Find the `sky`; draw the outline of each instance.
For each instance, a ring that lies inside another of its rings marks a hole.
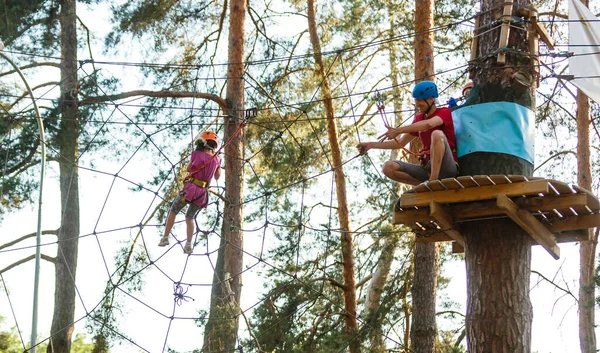
[[[201,332],[190,319],[198,309],[206,307],[212,279],[212,265],[216,260],[216,256],[202,256],[216,248],[216,244],[210,241],[207,249],[196,247],[196,256],[186,257],[176,245],[171,251],[156,247],[162,228],[151,226],[144,229],[143,238],[150,255],[159,261],[145,272],[145,290],[134,299],[128,298],[122,325],[123,331],[144,349],[153,352],[161,351],[167,340],[170,347],[180,351],[197,348]],[[127,181],[107,175],[80,170],[82,236],[80,243],[77,282],[78,293],[76,319],[83,317],[100,301],[108,274],[113,271],[112,256],[126,240],[135,236],[138,228],[129,228],[145,220],[146,211],[157,203],[152,193],[132,193]],[[532,333],[532,353],[578,352],[578,330],[576,300],[531,274],[531,299],[534,310]],[[18,323],[25,341],[29,342],[34,265],[30,262],[10,271],[3,276],[8,289],[8,295],[0,289],[0,315],[5,317],[4,330]],[[555,260],[539,246],[533,248],[532,270],[539,271],[576,295],[578,288],[579,247],[576,243],[561,244],[561,259]],[[42,338],[49,334],[52,313],[54,272],[52,266],[42,263],[40,281],[39,333]],[[34,232],[36,228],[37,208],[33,205],[5,218],[0,225],[0,233],[3,240]],[[449,285],[439,294],[457,302],[464,313],[466,306],[465,262],[456,260],[446,265],[443,274],[451,279]],[[43,229],[57,229],[59,219],[57,174],[55,168],[49,169],[44,190]],[[266,269],[265,264],[257,264],[251,256],[246,256],[245,265],[252,268],[244,274],[244,287],[242,297],[242,308],[249,308],[256,304],[262,282],[260,271]],[[134,181],[144,181],[152,156],[139,154],[120,172],[122,176]],[[2,253],[0,257],[0,268],[34,252],[34,242],[32,238],[14,251]],[[192,287],[186,293],[191,299],[178,305],[174,303],[173,281],[168,278],[181,278],[182,282],[205,284]],[[246,251],[256,254],[260,251],[265,234],[259,230],[245,233]],[[119,171],[124,164],[96,156],[94,163],[94,169],[111,173]],[[108,19],[103,11],[95,11],[93,16],[99,17],[95,29],[100,37]],[[115,353],[131,352],[136,346],[125,343],[110,350]],[[86,333],[83,319],[75,325],[75,333]],[[56,254],[56,245],[43,246],[43,253]],[[173,232],[183,238],[184,228],[179,222]],[[80,16],[85,19],[93,15],[79,6]],[[55,236],[43,236],[42,243],[53,243]],[[331,176],[324,175],[322,183],[326,184]],[[169,320],[170,315],[184,319]],[[127,61],[135,61],[135,57],[129,56]],[[323,193],[324,201],[330,196]],[[209,208],[208,212],[217,212]],[[124,139],[128,136],[115,137]]]

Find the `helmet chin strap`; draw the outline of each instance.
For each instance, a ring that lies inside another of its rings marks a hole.
[[[427,117],[427,115],[430,111],[433,106],[433,102],[432,104],[428,104],[430,103],[426,100],[424,101],[426,102],[428,107],[427,109],[424,113],[425,117]]]

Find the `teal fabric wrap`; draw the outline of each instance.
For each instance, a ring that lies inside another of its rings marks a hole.
[[[453,118],[457,142],[457,154],[459,158],[465,155],[476,152],[487,152],[502,153],[517,156],[534,164],[535,130],[535,113],[527,108],[518,104],[510,102],[491,102],[487,103],[464,106],[453,111]]]

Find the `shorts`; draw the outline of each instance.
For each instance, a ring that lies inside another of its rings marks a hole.
[[[192,203],[187,203],[184,194],[180,193],[174,200],[172,204],[170,209],[172,213],[178,214],[185,205],[187,204],[189,205],[185,215],[186,218],[193,219],[195,218],[200,208]]]
[[[431,171],[431,160],[429,160],[426,165],[414,164],[401,161],[393,161],[400,165],[400,171],[408,174],[419,181],[424,181],[429,180]],[[445,140],[445,152],[441,163],[439,175],[439,179],[450,178],[456,177],[458,173],[458,167],[453,157],[451,149],[446,138]]]

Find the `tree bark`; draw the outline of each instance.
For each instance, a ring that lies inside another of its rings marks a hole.
[[[414,263],[414,274],[413,285],[411,289],[412,303],[412,321],[410,335],[410,346],[411,352],[420,353],[429,353],[433,352],[437,334],[436,315],[435,317],[436,308],[437,280],[439,268],[439,245],[435,243],[425,243],[417,242],[415,246]],[[414,19],[416,36],[414,40],[415,76],[415,81],[434,80],[434,41],[432,29],[434,0],[415,0],[415,15]],[[420,141],[413,140],[410,147],[413,152],[417,151],[422,147]],[[414,156],[411,156],[411,163],[419,163]]]
[[[580,244],[580,264],[579,297],[578,305],[579,313],[579,329],[580,347],[582,353],[596,353],[595,320],[595,286],[594,281],[595,259],[595,254],[597,239],[595,239],[596,234],[592,229],[588,229],[591,241],[582,241]],[[577,154],[578,182],[579,186],[588,190],[592,190],[592,173],[590,159],[590,126],[591,122],[590,113],[590,103],[588,98],[579,88],[577,91],[577,131],[578,135]]]
[[[60,69],[61,73],[60,130],[58,136],[59,152],[61,157],[59,164],[61,199],[61,225],[58,235],[58,242],[55,266],[55,283],[54,310],[51,328],[51,340],[48,346],[48,352],[59,353],[70,353],[71,340],[74,327],[75,293],[75,285],[80,227],[78,174],[77,166],[79,153],[78,148],[78,142],[80,127],[76,98],[73,93],[77,86],[77,46],[76,23],[76,0],[62,0],[60,14],[61,40],[61,60]]]
[[[596,236],[598,234],[589,228],[588,233],[590,241],[582,241],[580,244],[580,269],[578,309],[579,313],[579,328],[580,348],[582,353],[596,353],[595,321],[595,286],[594,282],[595,256],[597,241]],[[588,190],[592,190],[592,173],[590,159],[590,126],[591,122],[590,111],[590,103],[588,97],[578,88],[577,93],[577,134],[578,138],[577,151],[577,164],[578,178],[577,182],[579,186]],[[582,0],[584,5],[589,6],[588,0]]]
[[[210,352],[233,352],[236,347],[240,310],[239,306],[241,295],[243,263],[243,195],[244,168],[243,149],[244,145],[243,130],[239,136],[233,139],[229,144],[224,147],[225,159],[225,203],[219,252],[213,280],[209,318],[205,328],[204,341],[204,349]],[[247,0],[230,0],[230,11],[227,84],[226,97],[228,109],[225,119],[225,131],[223,141],[226,141],[235,134],[244,117],[244,29]]]
[[[382,297],[399,240],[397,236],[391,235],[387,235],[385,239],[377,265],[372,277],[366,297],[365,306],[365,315],[366,321],[371,327],[368,335],[370,343],[370,352],[374,353],[385,352],[386,348],[383,335],[380,329],[383,317],[377,315],[379,309],[381,305]],[[397,63],[397,52],[394,41],[391,41],[388,46],[390,62],[390,79],[392,83],[392,88],[393,118],[391,122],[394,126],[400,125],[402,121],[402,116],[401,112],[402,100],[399,82],[399,71]],[[388,16],[390,24],[390,39],[396,36],[395,30],[396,26],[394,17],[395,15],[391,8],[388,8]],[[399,150],[390,150],[390,160],[398,160]]]
[[[469,353],[487,353],[493,352],[530,353],[531,335],[532,307],[529,298],[531,251],[531,243],[529,235],[511,221],[499,220],[464,223],[463,234],[467,237],[466,246],[467,292],[468,292],[466,325],[468,349]]]
[[[345,330],[348,336],[350,352],[355,353],[360,352],[360,340],[356,339],[358,328],[356,316],[356,286],[354,268],[353,242],[349,219],[346,192],[346,182],[340,146],[338,138],[337,122],[335,118],[332,95],[329,80],[326,75],[321,53],[320,39],[317,32],[315,0],[308,0],[308,23],[310,38],[315,58],[317,78],[322,84],[320,88],[321,94],[325,108],[327,121],[327,129],[331,152],[338,208],[338,218],[340,225],[340,232],[343,270],[342,275],[344,282]]]
[[[496,352],[531,353],[531,339],[532,306],[529,297],[529,291],[532,241],[528,234],[509,219],[466,222],[462,230],[466,241],[465,249],[468,293],[466,326],[468,352],[473,353]],[[491,24],[501,17],[505,3],[498,0],[482,0],[480,21],[482,34],[479,38],[477,59],[471,66],[475,88],[471,93],[475,104],[500,101],[513,102],[535,111],[535,82],[530,72],[534,72],[533,64],[528,56],[519,54],[528,52],[527,31],[515,29],[516,24],[511,24],[507,46],[518,52],[506,52],[506,65],[497,64],[500,28],[490,29]],[[491,174],[513,174],[531,176],[534,167],[528,162],[513,156],[493,153],[475,153],[459,159],[462,175]],[[518,0],[512,3],[512,16],[517,16],[518,9],[532,4],[529,0]]]

